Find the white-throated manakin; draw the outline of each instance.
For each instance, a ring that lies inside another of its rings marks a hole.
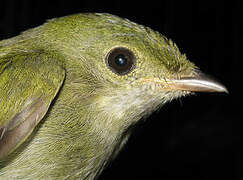
[[[129,127],[171,100],[196,92],[227,92],[226,88],[214,80],[208,78],[192,63],[181,53],[173,42],[157,32],[149,28],[109,14],[77,14],[51,20],[39,27],[25,31],[19,36],[0,41],[0,179],[96,179],[110,159],[115,157],[127,140],[130,134]]]

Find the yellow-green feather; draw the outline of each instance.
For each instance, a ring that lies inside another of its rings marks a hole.
[[[44,67],[40,71],[53,74],[58,66],[65,70],[65,79],[59,92],[44,118],[24,143],[0,163],[0,179],[12,179],[16,178],[35,179],[92,179],[97,177],[110,159],[115,156],[122,147],[129,136],[129,127],[158,108],[165,103],[188,93],[179,91],[167,92],[157,84],[144,83],[145,79],[154,78],[165,79],[173,77],[189,76],[194,73],[195,66],[187,60],[185,55],[181,54],[174,43],[158,33],[148,28],[110,14],[78,14],[52,20],[41,26],[23,33],[19,36],[8,40],[0,41],[0,86],[2,89],[7,80],[10,88],[18,85],[22,86],[24,97],[18,98],[18,90],[13,89],[15,98],[5,105],[8,100],[8,94],[3,94],[3,101],[0,100],[0,107],[8,107],[0,115],[3,124],[8,122],[12,115],[23,108],[23,104],[14,109],[15,105],[23,102],[31,91],[41,88],[41,93],[46,94],[53,91],[47,81],[42,81],[42,77],[39,77],[39,67]],[[133,51],[137,59],[137,65],[133,72],[123,76],[116,75],[106,66],[105,57],[113,47],[125,47]],[[10,65],[11,71],[3,75],[12,61],[17,65]],[[28,79],[27,84],[22,84],[21,75]],[[21,73],[16,77],[11,77],[11,73],[17,74],[21,69]],[[27,69],[21,67],[28,63]],[[29,69],[33,69],[35,73],[29,72]],[[53,81],[52,74],[48,77]],[[3,93],[0,89],[0,98]]]

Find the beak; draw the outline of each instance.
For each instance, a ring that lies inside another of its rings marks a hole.
[[[179,79],[173,79],[168,81],[168,84],[167,89],[172,90],[181,90],[195,92],[223,92],[228,93],[228,91],[226,87],[222,84],[213,78],[199,71],[197,71],[195,76],[191,77],[186,77]]]

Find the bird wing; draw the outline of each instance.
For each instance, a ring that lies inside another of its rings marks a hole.
[[[30,135],[33,130],[43,118],[47,112],[51,103],[62,86],[65,76],[65,71],[60,60],[55,53],[46,53],[42,51],[33,52],[17,53],[14,55],[6,55],[3,57],[0,56],[0,159],[6,156],[18,147]]]

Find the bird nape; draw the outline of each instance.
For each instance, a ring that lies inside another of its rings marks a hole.
[[[107,163],[116,156],[127,140],[131,132],[128,129],[142,118],[147,116],[167,102],[194,92],[227,92],[226,88],[221,84],[207,77],[191,62],[187,60],[185,54],[181,54],[177,47],[173,42],[157,32],[148,28],[110,14],[87,13],[89,14],[77,14],[51,20],[41,26],[26,31],[15,37],[0,41],[0,169],[0,179],[96,179]]]

